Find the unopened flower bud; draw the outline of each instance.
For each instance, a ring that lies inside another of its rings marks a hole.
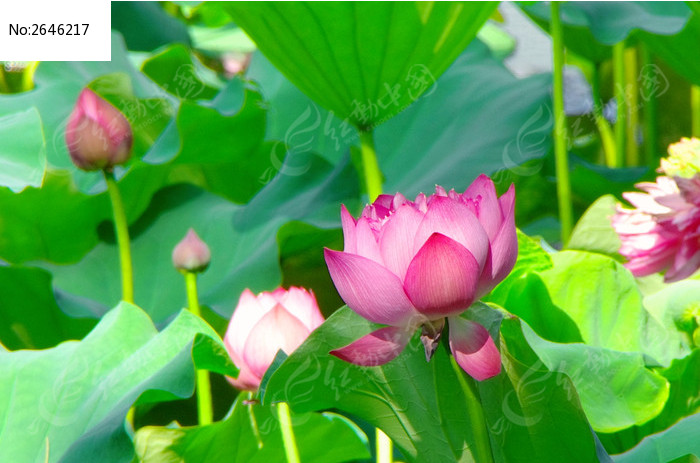
[[[173,251],[172,256],[173,264],[177,270],[197,273],[206,270],[210,262],[211,256],[209,248],[199,237],[191,227],[185,236],[176,246]]]
[[[130,158],[133,136],[130,124],[121,112],[90,89],[85,88],[81,93],[69,120],[66,130],[66,141],[72,161],[78,168],[89,171],[94,170],[110,170],[116,165],[125,163]]]

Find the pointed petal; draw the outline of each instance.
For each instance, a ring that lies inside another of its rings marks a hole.
[[[325,259],[332,279],[341,297],[351,309],[363,317],[373,322],[397,326],[418,315],[405,293],[400,279],[389,270],[373,261],[363,257],[332,250],[324,249]]]
[[[356,230],[356,250],[355,254],[372,260],[382,265],[383,265],[377,234],[371,229],[367,218],[362,217],[357,221]]]
[[[456,361],[464,371],[475,379],[481,381],[490,378],[499,374],[501,370],[501,363],[500,354],[487,330],[480,324],[458,317],[449,317],[449,339],[450,347]]]
[[[287,310],[307,327],[309,331],[312,331],[325,321],[319,309],[315,296],[311,290],[307,291],[302,288],[291,286],[285,294],[282,300],[280,301],[285,308]]]
[[[345,205],[341,205],[341,220],[343,232],[344,242],[344,251],[355,254],[356,252],[356,234],[355,230],[356,226],[356,221],[348,211]]]
[[[491,243],[491,251],[484,269],[481,275],[477,297],[478,298],[489,292],[508,275],[513,268],[517,259],[518,251],[517,233],[514,221],[514,214],[510,214],[505,217],[500,229],[494,238]]]
[[[366,366],[375,366],[382,365],[392,360],[396,357],[403,351],[411,337],[411,333],[406,327],[386,327],[375,331],[363,337],[344,347],[330,351],[331,354],[343,360],[357,365]]]
[[[478,205],[477,209],[479,220],[484,228],[489,238],[493,239],[498,232],[502,221],[501,209],[493,182],[488,176],[481,173],[472,183],[464,193],[465,197],[470,198],[476,201]]]
[[[418,251],[432,234],[439,233],[456,241],[470,251],[481,269],[486,261],[489,247],[488,237],[477,217],[465,204],[449,198],[437,196],[432,196],[428,209],[418,229],[413,245],[414,253]]]
[[[412,243],[424,215],[418,211],[410,204],[401,205],[384,226],[381,233],[379,244],[384,265],[401,279],[403,280],[407,269],[414,255],[412,247],[406,243]]]
[[[404,283],[404,287],[411,301],[418,311],[429,316],[445,316],[466,310],[473,302],[480,274],[480,268],[473,255],[463,246],[454,240],[436,232],[426,242],[410,263]]]
[[[287,355],[291,354],[308,336],[310,332],[303,323],[287,311],[282,305],[278,304],[260,319],[248,336],[243,352],[243,359],[254,375],[262,378],[279,350],[283,350]]]
[[[499,199],[499,203],[504,220],[510,215],[510,216],[514,215],[515,201],[515,188],[512,183],[507,192],[502,195]]]

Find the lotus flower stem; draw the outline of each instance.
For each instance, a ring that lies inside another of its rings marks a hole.
[[[551,33],[553,45],[553,101],[555,121],[554,142],[554,149],[556,168],[557,188],[559,207],[559,216],[561,224],[561,237],[564,244],[568,241],[573,225],[573,209],[571,199],[571,186],[569,176],[566,124],[566,116],[564,111],[563,88],[563,76],[564,54],[563,32],[559,12],[559,2],[553,1],[551,5]]]
[[[130,249],[130,244],[127,221],[124,207],[117,183],[111,170],[103,170],[112,206],[116,236],[119,250],[122,282],[122,300],[134,304],[133,276],[132,263]]]
[[[252,429],[255,436],[258,448],[262,450],[263,443],[253,408],[255,403],[253,391],[247,391],[248,400],[248,404],[247,404],[250,423]]]
[[[198,420],[201,426],[213,423],[213,411],[210,381],[208,370],[196,369],[196,391],[198,407]],[[201,312],[198,300],[197,283],[197,274],[194,272],[184,272],[189,311],[201,319]]]
[[[281,402],[277,404],[278,414],[283,440],[286,455],[288,463],[300,463],[299,455],[295,438],[293,431],[290,412],[288,404],[285,402]]]
[[[627,114],[626,133],[626,140],[627,146],[626,157],[627,165],[632,166],[637,166],[640,164],[638,147],[637,142],[637,130],[639,122],[638,99],[637,56],[637,47],[630,47],[624,51],[625,90],[626,88],[626,97],[630,98],[626,103]]]
[[[467,408],[469,411],[469,420],[475,441],[475,445],[471,448],[476,462],[493,463],[495,462],[492,452],[487,423],[483,411],[483,407],[479,398],[479,394],[473,379],[467,376],[455,360],[454,356],[450,356],[450,360],[454,371],[458,379],[467,400]]]
[[[612,167],[616,164],[615,141],[612,130],[608,122],[603,115],[602,102],[600,91],[600,73],[598,63],[593,63],[592,68],[592,80],[591,84],[593,104],[593,112],[595,120],[599,133],[604,152],[605,160],[607,166]]]
[[[691,85],[691,105],[692,137],[700,137],[700,86],[695,85]]]
[[[393,444],[390,438],[382,431],[378,428],[376,428],[376,436],[377,458],[377,463],[389,463],[393,462]]]
[[[645,154],[647,165],[656,168],[658,161],[658,156],[656,151],[658,142],[657,119],[657,98],[656,89],[652,89],[645,97],[644,112],[643,116]],[[653,62],[651,53],[646,45],[640,45],[642,69],[646,72],[651,72]]]
[[[378,164],[374,142],[372,129],[360,130],[361,154],[363,167],[363,171],[370,203],[372,203],[382,192],[382,174]]]
[[[614,167],[622,167],[624,163],[624,158],[626,150],[626,118],[627,106],[625,90],[625,43],[622,41],[613,46],[613,67],[614,89],[615,98],[617,111],[616,112],[615,133],[616,145],[617,162]]]

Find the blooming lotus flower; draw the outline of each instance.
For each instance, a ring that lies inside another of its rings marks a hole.
[[[72,161],[79,168],[85,170],[109,170],[114,166],[125,162],[130,158],[133,139],[131,127],[126,118],[113,106],[86,87],[80,94],[75,107],[70,116],[66,131],[66,141]]]
[[[437,186],[434,196],[418,195],[415,201],[409,201],[400,194],[379,196],[373,204],[366,207],[356,221],[343,205],[341,212],[344,240],[344,252],[325,249],[325,258],[333,281],[340,295],[350,308],[369,321],[388,325],[330,353],[342,359],[359,365],[372,366],[383,364],[395,358],[404,348],[417,328],[422,326],[422,338],[428,360],[436,348],[447,317],[449,325],[449,339],[452,352],[460,366],[478,381],[499,374],[501,366],[499,353],[487,330],[479,324],[459,317],[474,301],[494,288],[512,269],[517,256],[517,239],[514,221],[514,191],[513,186],[498,199],[492,180],[481,174],[462,195]]]
[[[191,227],[184,238],[177,244],[172,253],[172,261],[175,268],[182,271],[199,273],[206,270],[210,262],[211,256],[209,247],[203,242]]]
[[[619,253],[629,259],[625,265],[635,276],[644,276],[667,269],[664,278],[666,282],[673,282],[688,277],[700,267],[700,174],[690,178],[661,176],[657,178],[655,183],[646,182],[634,185],[647,193],[629,192],[622,195],[637,209],[626,209],[619,204],[612,223],[622,242]]]
[[[256,390],[279,349],[289,355],[303,342],[314,329],[323,323],[324,319],[319,309],[313,292],[291,286],[289,290],[279,288],[272,292],[265,292],[255,295],[248,289],[243,292],[229,324],[224,339],[225,346],[231,358],[240,371],[238,378],[228,380],[237,388],[243,390]]]

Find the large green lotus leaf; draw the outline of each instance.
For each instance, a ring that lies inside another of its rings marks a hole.
[[[617,199],[611,195],[604,195],[595,201],[580,218],[576,225],[566,246],[567,249],[595,252],[607,255],[611,257],[619,259],[620,257],[618,253],[621,243],[620,239],[612,226],[611,218],[615,213],[616,209]]]
[[[642,31],[661,36],[668,36],[676,34],[683,29],[691,15],[690,9],[682,2],[658,2],[569,2],[561,4],[560,10],[566,47],[574,52],[595,62],[602,61],[611,57],[611,45],[618,43],[637,31]],[[540,25],[548,31],[551,12],[549,4],[542,2],[521,2],[520,7]]]
[[[673,358],[683,357],[687,351],[680,345],[677,331],[663,324],[644,309],[642,296],[632,274],[618,262],[611,258],[600,254],[577,251],[563,251],[552,255],[554,263],[553,268],[540,273],[549,291],[554,304],[566,312],[577,325],[584,341],[587,345],[625,352],[643,352],[660,365],[668,365]]]
[[[496,2],[436,2],[374,3],[342,2],[328,3],[298,2],[230,2],[222,6],[254,41],[260,50],[301,90],[322,106],[359,127],[375,126],[396,115],[418,98],[449,66],[475,36],[496,6]]]
[[[170,429],[161,427],[144,427],[137,432],[134,441],[139,461],[145,463],[172,463],[185,461],[198,462],[213,461],[225,463],[257,463],[282,462],[286,459],[276,407],[245,403],[244,395],[240,394],[227,419],[208,426]],[[345,417],[332,413],[306,413],[292,416],[293,429],[301,461],[311,463],[335,463],[370,458],[366,435]],[[252,426],[253,418],[257,424],[257,429]]]
[[[0,188],[6,187],[14,192],[18,192],[29,186],[37,187],[41,186],[45,174],[46,164],[46,144],[43,136],[41,118],[34,107],[26,110],[0,117]]]
[[[194,382],[193,358],[198,366],[206,365],[221,373],[236,374],[230,359],[223,359],[214,347],[223,348],[222,341],[208,325],[185,310],[159,334],[145,313],[134,305],[122,303],[103,317],[93,331],[81,341],[69,341],[47,350],[0,353],[0,364],[3,374],[0,384],[0,419],[4,424],[0,433],[0,461],[44,461],[47,453],[49,462],[130,461],[133,451],[124,426],[124,418],[129,407],[143,394],[141,401],[161,401],[176,397],[186,397],[192,395]]]
[[[44,270],[32,268],[0,266],[0,337],[0,341],[8,350],[27,349],[45,349],[67,340],[83,338],[95,325],[95,320],[69,317],[60,310],[55,301],[51,285],[51,275]]]
[[[700,440],[696,439],[700,431],[700,412],[683,419],[664,431],[644,438],[638,446],[623,454],[613,456],[615,463],[635,463],[639,462],[650,463],[665,463],[669,462],[680,463],[695,463],[700,456]],[[696,457],[683,458],[690,455]]]
[[[657,370],[658,374],[667,379],[670,384],[669,398],[660,414],[653,419],[641,425],[612,434],[600,434],[601,440],[610,453],[620,453],[625,452],[637,445],[642,438],[665,430],[684,417],[697,413],[700,409],[700,363],[700,350],[694,350],[691,354],[681,359],[674,360],[668,368]]]
[[[212,262],[207,272],[200,276],[199,290],[202,303],[210,306],[224,316],[230,316],[243,289],[250,288],[254,291],[271,290],[281,283],[276,233],[281,226],[291,220],[303,220],[323,228],[335,227],[338,221],[340,202],[346,202],[352,206],[358,194],[356,175],[347,163],[334,168],[318,157],[308,158],[307,169],[302,175],[284,175],[284,169],[248,204],[241,206],[189,185],[178,185],[161,190],[154,197],[149,209],[132,228],[132,251],[135,279],[135,301],[146,309],[156,322],[160,322],[179,310],[186,302],[183,277],[172,267],[171,257],[172,249],[184,236],[189,227],[193,227],[212,250]],[[114,240],[101,241],[79,264],[64,266],[43,264],[54,274],[54,285],[59,291],[59,305],[70,313],[99,313],[120,299],[120,283],[118,253]],[[91,307],[84,299],[95,301],[99,307]]]
[[[596,461],[593,437],[574,392],[568,394],[559,384],[571,385],[565,377],[547,370],[527,346],[516,319],[503,320],[501,347],[505,371],[497,377],[477,384],[457,367],[444,347],[439,347],[431,361],[426,363],[422,345],[416,335],[397,359],[379,367],[360,367],[342,361],[328,354],[330,350],[343,346],[372,330],[375,326],[345,307],[338,310],[319,328],[273,373],[266,386],[263,402],[270,403],[285,399],[298,412],[335,408],[359,417],[380,428],[390,436],[409,462],[465,462],[490,460],[492,451],[496,462],[555,461]],[[500,314],[481,305],[469,310],[497,336]],[[478,445],[477,437],[489,434],[493,449]]]
[[[579,343],[561,344],[547,341],[538,337],[532,330],[524,328],[525,337],[533,349],[548,368],[565,374],[572,380],[587,416],[596,431],[611,432],[646,422],[660,413],[669,395],[669,383],[662,376],[645,368],[643,355],[639,353],[621,352]]]
[[[644,33],[639,36],[654,54],[658,56],[676,72],[695,85],[700,85],[700,51],[697,46],[697,38],[700,33],[700,14],[694,13],[681,32],[671,36],[661,36]],[[645,95],[651,96],[650,92],[654,92],[658,95],[668,91],[669,81],[663,74],[660,69],[655,67],[650,74],[655,81],[645,82]]]

